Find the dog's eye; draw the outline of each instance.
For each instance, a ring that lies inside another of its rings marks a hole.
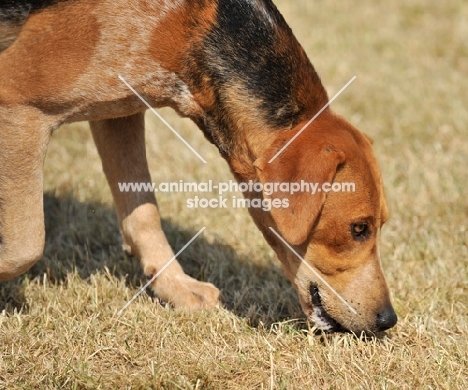
[[[365,223],[356,223],[351,225],[351,233],[354,239],[359,241],[363,241],[368,238],[370,234],[370,230],[368,225]]]

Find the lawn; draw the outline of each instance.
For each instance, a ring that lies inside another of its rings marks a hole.
[[[45,163],[45,207],[47,239],[44,257],[26,275],[0,285],[0,388],[11,389],[148,389],[468,389],[468,75],[468,2],[462,1],[441,2],[432,0],[354,2],[349,0],[325,1],[275,0],[314,65],[331,97],[355,75],[356,79],[332,105],[333,109],[374,139],[374,149],[381,166],[391,216],[382,233],[381,248],[383,266],[399,318],[398,325],[379,338],[363,340],[350,334],[315,335],[301,312],[296,293],[284,275],[281,266],[244,209],[188,209],[186,193],[163,193],[158,195],[164,229],[175,252],[184,246],[203,226],[207,229],[179,258],[189,275],[214,283],[222,292],[222,307],[214,311],[189,314],[169,309],[144,292],[120,317],[117,313],[145,282],[137,260],[124,254],[112,200],[87,123],[67,125],[55,131]],[[147,147],[153,182],[229,181],[232,177],[227,165],[191,121],[179,118],[170,108],[158,111],[209,162],[205,165],[150,112],[147,116]]]

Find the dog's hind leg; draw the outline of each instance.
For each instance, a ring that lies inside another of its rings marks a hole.
[[[129,183],[151,183],[151,179],[146,158],[144,126],[144,113],[139,113],[128,117],[91,122],[91,128],[97,148],[102,160],[102,165],[114,198],[119,218],[122,235],[128,250],[134,255],[140,258],[144,272],[149,278],[153,276],[165,266],[174,256],[161,227],[160,218],[155,196],[152,191],[122,191],[118,184]],[[200,282],[186,275],[178,262],[174,260],[155,280],[152,287],[156,294],[164,300],[171,302],[174,306],[190,310],[214,306],[217,305],[219,292],[212,284]]]
[[[44,229],[43,204],[43,164],[53,122],[50,117],[43,114],[40,110],[27,106],[2,104],[2,99],[0,95],[0,281],[11,279],[27,271],[42,256],[45,236]]]

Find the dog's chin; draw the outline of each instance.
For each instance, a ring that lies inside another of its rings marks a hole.
[[[318,330],[325,332],[347,332],[347,329],[342,326],[339,322],[329,315],[323,306],[319,290],[316,284],[311,284],[310,289],[311,298],[313,307],[312,312],[309,318],[316,326]]]

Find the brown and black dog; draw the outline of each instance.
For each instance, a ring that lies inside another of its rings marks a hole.
[[[379,168],[368,138],[328,108],[271,163],[271,159],[328,101],[327,94],[305,53],[271,0],[14,0],[0,5],[0,280],[7,280],[27,271],[42,255],[44,242],[43,199],[43,163],[51,133],[63,123],[88,120],[114,197],[126,248],[140,258],[146,275],[155,275],[174,255],[162,230],[154,193],[119,192],[118,182],[151,182],[145,154],[144,105],[119,79],[119,74],[154,107],[170,106],[183,116],[190,117],[226,159],[237,181],[269,183],[306,181],[315,183],[352,182],[357,190],[351,193],[297,193],[288,197],[289,207],[270,210],[249,209],[254,221],[278,256],[297,291],[304,313],[324,330],[379,331],[391,328],[397,321],[380,263],[378,234],[388,215]],[[219,292],[212,284],[200,282],[186,275],[175,260],[152,284],[153,290],[163,299],[188,310],[216,306]],[[354,309],[355,314],[325,285],[324,280]],[[249,192],[247,198],[267,198],[266,194]],[[304,259],[307,265],[295,256],[288,244]],[[287,246],[269,227],[283,236]],[[285,197],[274,193],[270,198]]]

